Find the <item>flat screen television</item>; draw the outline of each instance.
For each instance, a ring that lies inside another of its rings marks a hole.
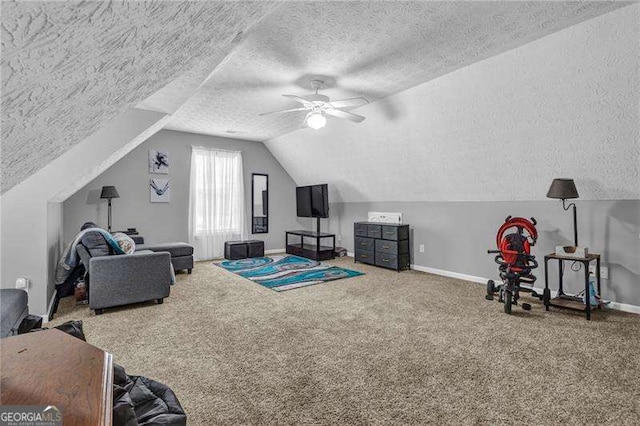
[[[316,185],[297,187],[296,190],[297,214],[298,217],[307,217],[328,218],[329,205],[328,200],[328,184],[319,184],[321,185]]]

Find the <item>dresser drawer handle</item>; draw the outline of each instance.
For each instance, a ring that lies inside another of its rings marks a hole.
[[[395,233],[396,232],[391,231],[387,231],[384,233],[391,235]]]
[[[391,247],[387,245],[383,245],[382,247],[386,249],[389,249]]]
[[[385,259],[383,257],[382,261],[384,262],[388,262],[387,263],[391,260]]]
[[[361,254],[361,257],[364,258],[369,257],[365,254]]]

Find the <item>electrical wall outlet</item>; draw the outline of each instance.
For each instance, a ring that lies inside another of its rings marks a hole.
[[[420,244],[419,247],[419,252],[423,253],[425,252],[425,248],[424,244]]]
[[[21,277],[16,280],[15,287],[17,289],[23,289],[28,290],[29,286],[30,283],[28,279],[23,277]]]
[[[608,267],[604,266],[601,265],[600,270],[600,278],[603,279],[608,279],[609,277],[609,272]],[[590,264],[589,269],[590,274],[594,274],[595,276],[596,270],[596,265],[591,265]]]
[[[338,242],[341,242],[342,241],[342,237],[341,235],[337,235],[337,237],[336,237]]]

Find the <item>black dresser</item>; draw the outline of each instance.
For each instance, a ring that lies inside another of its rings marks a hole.
[[[354,243],[355,261],[397,270],[410,269],[409,238],[409,225],[399,225],[382,223],[366,222],[356,222],[354,225],[355,242]]]

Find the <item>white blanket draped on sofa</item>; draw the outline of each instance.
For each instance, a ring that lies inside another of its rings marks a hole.
[[[192,146],[189,205],[189,242],[194,248],[194,259],[201,260],[224,257],[224,241],[245,239],[247,234],[245,220],[244,185],[243,175],[242,154],[238,151],[227,151],[206,147]]]

